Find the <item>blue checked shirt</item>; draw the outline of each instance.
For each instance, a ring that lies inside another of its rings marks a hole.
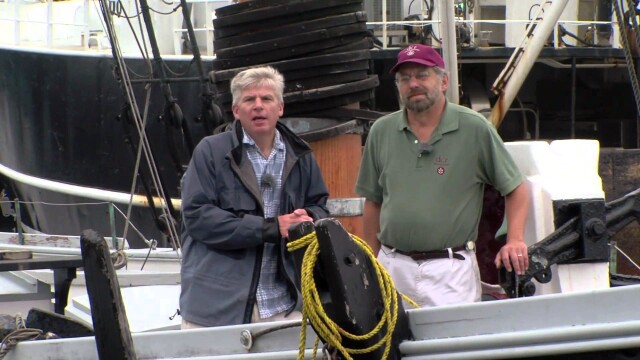
[[[247,155],[256,175],[262,197],[265,218],[278,217],[282,184],[282,174],[285,161],[286,147],[277,129],[273,148],[267,159],[263,157],[254,140],[243,130],[244,134],[243,141],[247,150]],[[277,253],[278,249],[275,244],[265,243],[261,267],[261,272],[256,295],[258,308],[261,318],[267,318],[289,310],[296,304],[290,295],[286,283],[278,273]]]

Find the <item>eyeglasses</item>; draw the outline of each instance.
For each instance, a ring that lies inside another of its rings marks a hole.
[[[397,74],[396,77],[395,81],[396,83],[401,85],[405,85],[409,84],[412,78],[415,78],[417,81],[422,82],[429,78],[431,76],[431,72],[428,70],[423,70],[425,71],[421,71],[414,74]]]

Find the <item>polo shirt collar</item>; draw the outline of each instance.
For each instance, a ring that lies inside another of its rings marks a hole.
[[[449,132],[456,131],[459,127],[459,120],[458,113],[450,106],[448,101],[446,101],[445,106],[445,110],[439,123],[432,135],[430,142],[433,143],[441,138],[445,134]],[[406,109],[401,109],[401,115],[400,120],[398,123],[398,130],[401,131],[406,130],[404,129],[410,130],[407,118]]]

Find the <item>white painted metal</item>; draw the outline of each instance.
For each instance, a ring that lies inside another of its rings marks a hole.
[[[512,142],[505,145],[527,179],[531,198],[528,221],[525,231],[525,240],[530,246],[543,239],[555,230],[553,214],[553,201],[564,200],[595,199],[604,199],[602,181],[598,174],[599,144],[596,140],[559,140],[549,143],[542,141]],[[608,288],[609,284],[608,264],[603,262],[552,266],[552,280],[546,284],[536,284],[538,294],[562,293]]]
[[[517,64],[514,64],[513,73],[504,88],[492,110],[491,117],[492,124],[499,124],[507,110],[511,105],[538,56],[541,50],[544,46],[549,36],[553,31],[568,1],[569,0],[554,0],[549,8],[545,11],[543,20],[539,23],[533,35],[526,43],[524,51]]]
[[[176,312],[179,307],[180,285],[151,285],[149,286],[141,286],[121,288],[120,290],[126,313],[129,324],[129,328],[132,333],[165,330],[180,330],[181,316],[172,317]],[[89,297],[85,294],[73,298],[65,310],[65,314],[81,322],[90,327],[93,327]],[[120,282],[121,277],[117,276]]]
[[[163,285],[177,286],[180,282],[181,252],[168,248],[156,248],[154,249],[128,249],[124,250],[127,262],[125,267],[116,271],[119,283],[122,289]],[[0,313],[10,314],[21,313],[26,316],[29,309],[37,307],[54,311],[51,295],[54,290],[54,276],[52,270],[44,269],[0,273]],[[64,236],[40,234],[24,234],[25,245],[18,245],[18,235],[14,233],[0,233],[0,250],[28,250],[32,252],[34,257],[65,256],[81,256],[79,236]],[[72,282],[69,293],[69,304],[66,311],[73,307],[74,298],[86,296],[87,292],[84,272],[78,269],[76,277]],[[136,328],[148,330],[157,325],[161,328],[168,328],[167,324],[158,325],[159,318],[152,315],[142,321],[138,318],[133,319],[132,326]],[[134,308],[139,301],[140,296],[129,295]],[[151,304],[163,302],[154,300],[148,303]],[[150,292],[148,296],[155,296],[154,292]],[[173,300],[177,301],[178,296],[173,296]],[[169,313],[163,320],[168,319]]]
[[[15,181],[39,188],[66,194],[102,201],[123,204],[129,204],[130,200],[134,206],[148,206],[148,201],[146,196],[106,190],[95,188],[64,183],[23,174],[8,167],[0,164],[0,173]],[[348,199],[329,199],[327,205],[330,209],[334,209],[333,215],[338,216],[356,216],[361,215],[364,201],[360,198]],[[172,198],[171,201],[174,207],[179,210],[181,207],[181,199],[176,198]],[[154,196],[154,204],[164,204],[164,200]],[[341,215],[344,210],[347,214]]]
[[[455,21],[455,14],[454,5],[452,0],[441,0],[437,1],[440,12],[442,32],[450,35],[446,36],[442,36],[442,53],[446,68],[448,72],[449,82],[447,92],[447,97],[450,102],[457,104],[459,103],[459,91],[457,52]]]
[[[136,206],[148,206],[148,201],[146,196],[138,195],[132,195],[127,193],[111,191],[95,188],[81,186],[64,183],[40,178],[20,173],[1,164],[0,165],[0,174],[4,175],[13,180],[42,189],[59,192],[65,194],[74,195],[91,199],[123,204],[129,204],[129,202]],[[173,206],[177,208],[181,207],[181,199],[172,199]],[[154,198],[154,203],[159,204],[164,204],[163,200],[159,198]]]
[[[640,340],[640,314],[634,305],[640,293],[640,285],[571,294],[558,294],[490,302],[461,306],[451,306],[429,309],[412,310],[408,312],[415,341],[402,343],[401,349],[406,359],[497,359],[572,353],[578,351],[590,351],[632,347],[637,347]]]
[[[517,47],[520,43],[527,24],[542,5],[547,11],[546,0],[519,0],[517,1],[507,1],[505,8],[505,18],[512,21],[506,23],[505,28],[505,47]],[[557,23],[563,26],[574,34],[578,34],[579,27],[577,23],[580,4],[583,0],[568,0],[566,5],[559,17]],[[571,45],[576,45],[575,40],[567,37],[564,40]],[[584,22],[579,26],[584,29],[591,24],[587,22]],[[547,16],[546,10],[543,16]],[[554,41],[558,38],[554,36]]]
[[[409,320],[415,340],[402,343],[400,347],[404,359],[493,359],[566,354],[572,352],[637,347],[640,342],[640,315],[635,306],[640,295],[640,286],[628,286],[619,288],[572,294],[560,294],[464,305],[408,310]],[[240,335],[243,330],[255,331],[285,324],[285,322],[267,324],[254,324],[189,330],[134,333],[133,339],[137,357],[146,359],[296,359],[299,337],[299,327],[276,331],[254,341],[254,348],[248,353],[240,343]],[[37,359],[93,360],[97,358],[94,338],[65,339],[20,343],[4,360]],[[309,327],[306,346],[309,350],[316,336]]]

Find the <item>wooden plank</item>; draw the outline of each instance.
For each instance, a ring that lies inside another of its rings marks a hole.
[[[92,230],[84,230],[81,237],[81,249],[84,262],[85,277],[89,297],[99,359],[104,360],[135,360],[136,356],[117,277],[109,253],[107,242],[96,232]]]

